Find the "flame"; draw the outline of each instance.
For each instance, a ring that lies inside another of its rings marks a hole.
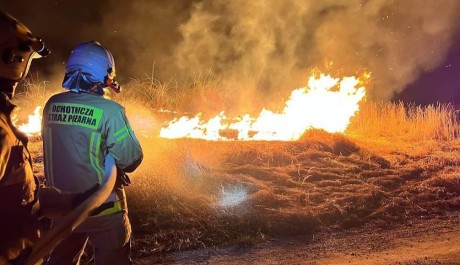
[[[307,87],[296,89],[292,92],[281,113],[275,113],[264,108],[256,119],[244,114],[238,118],[228,119],[223,112],[205,122],[201,118],[201,113],[192,118],[185,116],[174,119],[166,124],[166,127],[161,128],[160,137],[169,138],[194,138],[210,140],[229,140],[235,138],[239,140],[272,140],[289,141],[299,139],[306,130],[314,128],[323,129],[328,132],[345,132],[351,118],[359,109],[359,104],[365,96],[365,89],[361,80],[355,77],[334,78],[329,75],[321,74],[317,76],[313,74],[309,79]],[[221,135],[225,130],[232,130],[237,132],[237,136],[233,138]],[[369,78],[371,74],[365,73],[362,78]]]
[[[183,116],[169,121],[160,131],[160,137],[167,138],[193,138],[209,140],[271,140],[290,141],[299,139],[308,129],[321,129],[332,133],[345,131],[352,117],[359,111],[359,104],[365,97],[365,88],[362,81],[354,76],[341,78],[335,78],[325,74],[312,74],[309,79],[307,87],[300,88],[293,90],[282,111],[277,113],[263,108],[257,118],[253,118],[247,113],[234,118],[228,118],[223,111],[214,117],[206,121],[201,118],[201,112],[194,117]],[[41,122],[42,118],[40,112],[41,106],[36,106],[33,115],[28,115],[28,123],[19,125],[18,129],[30,136],[39,134],[41,130]],[[154,128],[151,116],[145,116],[145,112],[141,113],[136,112],[137,116],[133,117],[133,127],[142,128],[141,135],[148,136]],[[370,78],[370,73],[364,73],[361,79],[366,80]],[[161,112],[177,114],[177,112],[161,109]]]
[[[21,131],[25,133],[29,136],[37,135],[40,134],[41,130],[41,125],[42,117],[40,112],[41,106],[37,106],[34,111],[34,114],[28,116],[28,123],[24,124],[22,124],[17,128]]]

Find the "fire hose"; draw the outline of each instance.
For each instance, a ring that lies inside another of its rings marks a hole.
[[[84,201],[71,212],[67,215],[54,227],[46,233],[35,243],[29,255],[23,264],[24,265],[33,265],[49,254],[60,242],[66,238],[82,223],[91,215],[92,211],[101,205],[108,198],[114,187],[117,175],[116,167],[114,158],[110,155],[107,155],[105,159],[105,170],[104,179],[106,180],[98,190],[91,196]]]

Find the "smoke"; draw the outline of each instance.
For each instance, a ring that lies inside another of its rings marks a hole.
[[[198,76],[211,72],[226,87],[232,88],[232,94],[241,96],[233,101],[250,101],[254,91],[271,98],[305,85],[311,70],[315,68],[341,75],[358,74],[364,71],[372,72],[373,77],[369,93],[372,99],[390,99],[423,73],[431,71],[442,63],[459,28],[455,15],[460,11],[460,2],[456,0],[432,0],[421,2],[417,0],[394,1],[384,0],[328,0],[316,1],[294,0],[193,0],[142,0],[132,1],[112,0],[67,2],[52,0],[32,1],[13,0],[0,3],[0,8],[5,9],[17,17],[45,39],[54,51],[52,57],[37,65],[52,72],[62,72],[66,58],[76,44],[90,40],[98,40],[112,51],[116,60],[119,79],[126,81],[132,76],[140,77],[153,76],[161,80],[193,80]],[[51,61],[56,65],[49,67]]]
[[[287,84],[300,85],[304,84],[310,69],[327,65],[330,70],[351,74],[358,73],[364,70],[372,72],[373,78],[371,97],[375,99],[390,99],[395,92],[399,92],[422,73],[433,69],[442,62],[451,44],[452,39],[459,25],[456,20],[456,15],[460,8],[460,2],[455,0],[425,1],[422,6],[418,0],[400,1],[368,0],[301,1],[293,0],[262,0],[244,1],[206,0],[194,5],[190,19],[181,25],[180,29],[183,39],[176,47],[174,60],[182,71],[189,73],[205,71],[210,68],[225,81],[236,82],[255,81],[261,89],[273,88],[277,89]]]

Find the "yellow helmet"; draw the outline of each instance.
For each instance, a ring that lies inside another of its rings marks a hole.
[[[26,76],[28,72],[32,59],[44,57],[50,53],[49,49],[45,47],[44,42],[39,38],[35,37],[25,25],[18,21],[10,15],[0,10],[0,78],[6,79],[14,82],[18,82]]]

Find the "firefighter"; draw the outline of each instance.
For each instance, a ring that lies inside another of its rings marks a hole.
[[[48,182],[53,186],[66,191],[81,192],[103,181],[105,156],[110,153],[116,160],[118,178],[113,191],[102,207],[103,211],[89,218],[75,230],[73,234],[54,249],[47,264],[79,264],[80,258],[89,239],[94,246],[95,264],[131,264],[130,255],[131,228],[128,216],[125,192],[123,186],[129,184],[129,180],[124,172],[133,172],[140,164],[144,154],[126,116],[124,106],[103,97],[109,87],[118,94],[121,89],[115,79],[115,66],[113,57],[110,51],[97,42],[93,41],[81,44],[73,49],[67,62],[62,86],[69,91],[52,96],[44,106],[42,133],[44,148],[45,175]]]
[[[35,37],[25,25],[19,22],[10,15],[0,11],[0,144],[0,264],[8,264],[26,256],[27,251],[40,236],[41,231],[39,223],[39,212],[49,215],[56,215],[68,213],[78,202],[82,201],[87,194],[82,197],[78,194],[62,192],[54,188],[41,187],[38,180],[33,174],[31,157],[27,147],[28,137],[13,126],[10,115],[16,106],[11,102],[14,96],[17,83],[26,77],[32,60],[46,56],[50,53],[41,39]]]

